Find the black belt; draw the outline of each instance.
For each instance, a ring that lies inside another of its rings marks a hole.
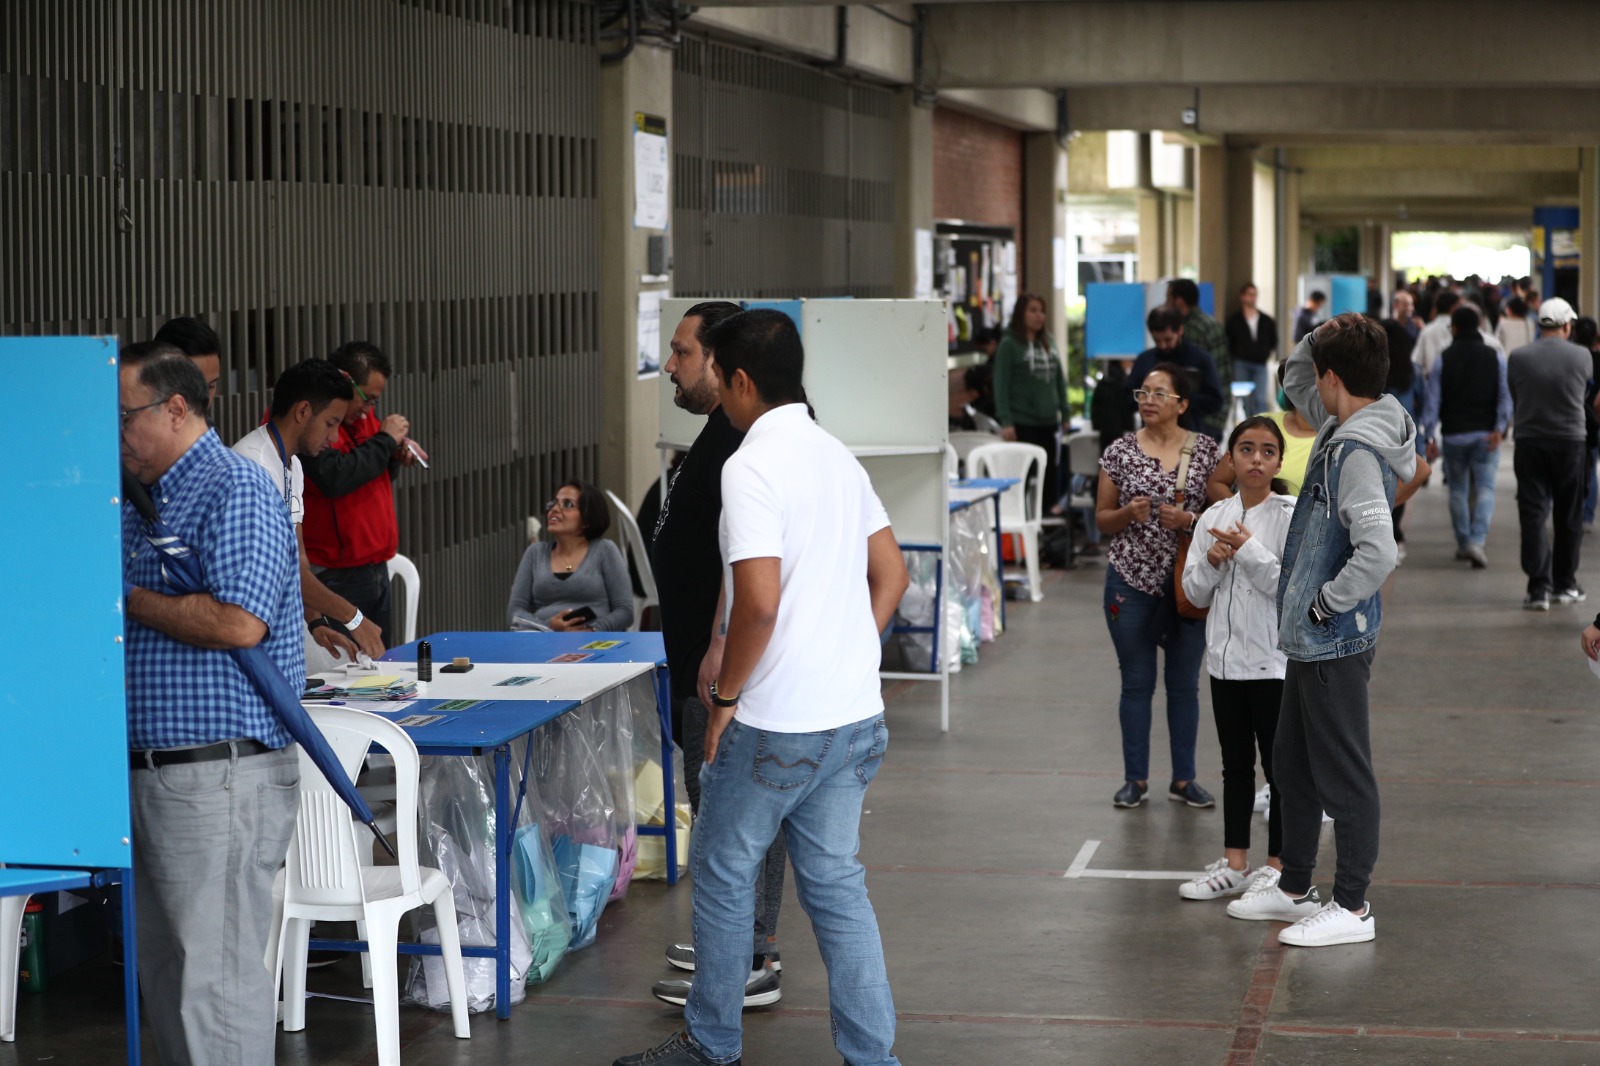
[[[129,755],[130,769],[145,769],[152,765],[157,768],[167,765],[203,762],[229,758],[236,749],[239,758],[269,753],[276,750],[257,740],[248,738],[236,740],[225,741],[203,746],[178,749],[130,750]]]

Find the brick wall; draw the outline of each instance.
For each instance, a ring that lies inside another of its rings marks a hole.
[[[941,107],[935,111],[933,147],[934,165],[933,198],[935,218],[1011,227],[1018,237],[1020,261],[1023,209],[1023,133],[988,121]]]

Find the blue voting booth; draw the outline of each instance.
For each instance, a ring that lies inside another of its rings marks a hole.
[[[1148,312],[1166,301],[1166,282],[1144,283],[1092,283],[1086,286],[1085,351],[1088,359],[1132,359],[1152,345],[1145,323]],[[1215,291],[1212,282],[1199,282],[1200,309],[1215,316]]]
[[[120,459],[117,342],[113,337],[0,338],[0,370],[17,398],[0,425],[0,444],[12,473],[0,486],[7,521],[0,528],[0,553],[6,561],[7,610],[0,612],[0,637],[13,662],[0,678],[0,752],[5,760],[6,808],[0,828],[0,896],[19,914],[18,901],[33,893],[122,883],[123,887],[129,1062],[138,1062],[137,990],[134,951],[122,600]],[[16,948],[17,929],[1,930]]]

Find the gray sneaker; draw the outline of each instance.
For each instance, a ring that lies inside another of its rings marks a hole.
[[[1556,593],[1553,598],[1553,602],[1558,605],[1562,605],[1583,602],[1586,598],[1586,593],[1581,587],[1574,585],[1569,588]]]
[[[1534,611],[1546,611],[1550,609],[1551,602],[1549,594],[1541,591],[1528,593],[1522,604],[1523,610]]]
[[[696,956],[694,944],[677,943],[670,946],[666,953],[666,960],[673,968],[694,972],[696,968]],[[765,953],[767,961],[773,970],[781,972],[783,968],[779,951],[775,949]]]
[[[780,975],[769,964],[751,971],[746,981],[743,1005],[745,1009],[773,1004],[781,1000]],[[686,1005],[692,985],[692,980],[675,979],[656,982],[652,988],[652,993],[658,1000],[678,1006]]]
[[[1462,554],[1471,564],[1474,569],[1485,569],[1488,565],[1488,559],[1482,546],[1473,544],[1467,547]]]

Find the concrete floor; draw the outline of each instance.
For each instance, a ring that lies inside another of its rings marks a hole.
[[[1373,683],[1373,737],[1385,808],[1383,848],[1370,897],[1380,926],[1375,943],[1310,951],[1278,948],[1277,925],[1229,920],[1221,903],[1180,902],[1173,881],[1063,876],[1089,841],[1099,841],[1086,870],[1194,870],[1221,854],[1221,815],[1160,802],[1127,813],[1109,804],[1121,777],[1116,712],[1118,673],[1100,611],[1102,567],[1048,573],[1044,603],[1011,605],[1011,630],[953,683],[952,732],[940,736],[934,687],[904,684],[890,690],[891,749],[863,816],[863,845],[901,1020],[897,1052],[907,1064],[1371,1063],[1600,1064],[1600,941],[1593,916],[1600,901],[1600,715],[1576,636],[1599,602],[1524,614],[1510,461],[1504,462],[1487,572],[1454,562],[1443,487],[1436,479],[1407,514],[1409,558],[1391,583]],[[625,903],[607,908],[597,944],[573,956],[505,1022],[476,1015],[471,1042],[454,1040],[446,1017],[407,1007],[402,1014],[405,1063],[420,1066],[544,1062],[602,1064],[667,1037],[682,1019],[649,997],[650,982],[670,975],[660,952],[689,929],[690,887],[635,885]],[[116,971],[101,964],[60,979],[48,996],[22,998],[16,1045],[0,1045],[0,1066],[120,1062],[121,1010]],[[791,895],[783,913],[784,997],[779,1005],[746,1013],[746,1062],[774,1065],[838,1062],[829,1040],[824,974],[806,920]],[[375,1063],[367,1008],[315,999],[305,1032],[278,1036],[279,1064]],[[1203,685],[1200,779],[1221,797],[1218,753]],[[351,992],[360,971],[348,961],[314,975],[312,987]],[[1157,715],[1153,777],[1164,774],[1165,730]],[[1324,834],[1323,891],[1331,884],[1331,834]]]

